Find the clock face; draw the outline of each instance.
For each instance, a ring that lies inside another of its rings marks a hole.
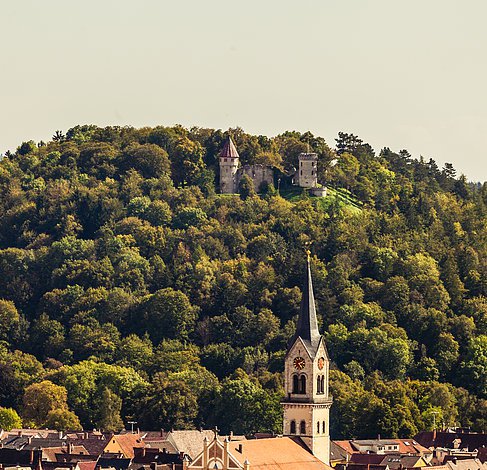
[[[318,367],[321,371],[323,368],[325,363],[325,359],[322,357],[321,356],[318,360]]]
[[[293,362],[294,367],[298,370],[302,370],[305,366],[305,360],[301,357],[296,357]]]

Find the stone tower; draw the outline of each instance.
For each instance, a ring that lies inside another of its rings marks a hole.
[[[318,157],[316,153],[301,153],[298,157],[298,169],[297,174],[298,186],[306,188],[312,188],[317,187],[318,182],[317,177],[317,167]]]
[[[306,282],[304,286],[300,313],[296,330],[288,345],[288,349],[285,359],[285,385],[286,397],[282,403],[284,409],[283,430],[283,436],[299,436],[314,455],[329,466],[330,452],[329,413],[332,402],[328,389],[329,377],[329,358],[323,336],[319,334],[310,267],[310,259],[308,254],[307,265]]]
[[[230,194],[238,192],[237,176],[237,172],[239,164],[239,155],[235,146],[230,136],[227,139],[219,157],[220,179],[220,192]]]

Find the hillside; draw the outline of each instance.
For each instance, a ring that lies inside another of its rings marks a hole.
[[[439,422],[487,430],[487,185],[472,186],[448,164],[440,170],[434,161],[414,160],[405,150],[396,153],[385,147],[378,155],[355,135],[339,133],[335,149],[310,133],[287,132],[274,138],[250,135],[237,128],[230,131],[244,163],[270,163],[287,175],[308,145],[319,157],[320,180],[330,186],[328,198],[311,198],[291,187],[284,177],[279,191],[269,187],[265,194],[217,195],[217,154],[228,134],[218,130],[180,127],[132,128],[78,126],[64,133],[58,132],[49,143],[25,142],[0,162],[0,350],[0,407],[16,409],[25,425],[116,429],[132,418],[147,429],[219,426],[225,432],[247,433],[272,430],[280,433],[283,359],[299,308],[305,261],[304,248],[311,245],[314,283],[320,318],[334,368],[330,377],[333,399],[331,438],[386,436],[408,437]]]

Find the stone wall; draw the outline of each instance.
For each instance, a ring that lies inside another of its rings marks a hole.
[[[269,186],[274,184],[274,168],[260,164],[255,164],[253,165],[245,165],[237,170],[236,178],[237,184],[237,192],[240,181],[244,174],[245,174],[251,178],[253,182],[255,191],[258,192],[260,191],[262,183],[266,182]]]

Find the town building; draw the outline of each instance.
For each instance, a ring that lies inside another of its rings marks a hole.
[[[386,439],[376,438],[378,439],[358,440],[354,439],[350,440],[333,440],[331,444],[331,451],[333,463],[346,463],[352,459],[352,455],[361,453],[382,455],[391,454],[398,454],[406,456],[419,456],[423,458],[426,463],[430,463],[433,457],[433,451],[423,446],[413,439]]]

